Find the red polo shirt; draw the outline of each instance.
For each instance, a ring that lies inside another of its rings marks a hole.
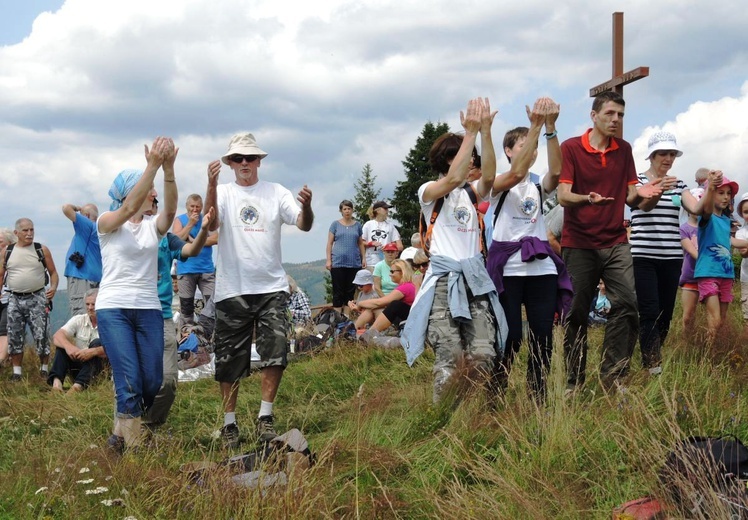
[[[623,225],[625,204],[629,186],[637,183],[636,172],[630,144],[624,140],[611,138],[608,148],[602,152],[595,149],[590,145],[589,136],[591,128],[584,135],[565,140],[561,145],[562,165],[560,183],[570,183],[572,193],[584,195],[595,192],[605,197],[613,197],[615,201],[606,205],[587,205],[564,209],[564,220],[561,245],[565,247],[588,249],[604,249],[627,241],[626,231]]]

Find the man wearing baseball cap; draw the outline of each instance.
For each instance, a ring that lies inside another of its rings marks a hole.
[[[292,193],[281,184],[259,180],[258,171],[267,153],[260,149],[251,133],[238,133],[231,138],[227,151],[220,160],[230,167],[235,176],[234,182],[217,185],[222,162],[216,160],[209,164],[205,213],[216,207],[218,217],[211,225],[211,231],[219,229],[219,236],[214,299],[216,312],[215,344],[216,364],[215,379],[220,383],[225,414],[221,435],[227,448],[236,448],[239,444],[240,433],[236,421],[235,412],[240,380],[249,374],[253,336],[256,336],[256,349],[261,358],[260,369],[261,401],[257,424],[257,437],[262,442],[268,442],[277,436],[274,427],[273,403],[287,362],[287,340],[288,320],[286,308],[289,295],[286,274],[281,264],[281,228],[283,224],[294,225],[304,232],[311,229],[314,217],[311,206],[312,192],[306,185],[299,191],[295,201]]]

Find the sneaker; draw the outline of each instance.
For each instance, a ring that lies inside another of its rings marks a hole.
[[[15,373],[11,375],[10,380],[12,382],[18,382],[22,381],[22,375],[20,374],[15,374]]]
[[[257,425],[257,429],[258,441],[266,443],[278,436],[277,432],[275,431],[273,426],[274,420],[274,415],[266,415],[258,418]]]
[[[240,434],[239,429],[236,423],[230,423],[232,424],[225,425],[221,428],[220,433],[224,443],[225,448],[230,449],[234,449],[238,447],[240,443],[239,438]]]
[[[50,373],[46,370],[40,370],[40,377],[46,380],[48,378],[49,374]]]
[[[107,439],[107,448],[112,451],[121,455],[124,451],[125,445],[125,441],[123,437],[113,434]]]

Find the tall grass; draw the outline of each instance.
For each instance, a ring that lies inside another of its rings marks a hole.
[[[282,488],[246,489],[232,485],[228,473],[216,472],[197,484],[179,470],[184,462],[206,460],[219,461],[229,455],[212,436],[223,422],[218,386],[212,379],[181,384],[168,423],[157,432],[153,446],[136,454],[112,455],[104,446],[111,427],[112,400],[110,383],[102,380],[85,392],[67,396],[50,393],[36,373],[36,360],[27,355],[26,382],[11,385],[7,368],[0,383],[0,517],[7,518],[449,518],[563,519],[610,518],[612,508],[628,500],[663,491],[656,476],[669,449],[684,436],[732,434],[747,440],[745,343],[738,308],[733,306],[727,328],[712,351],[705,351],[698,337],[683,342],[677,315],[664,352],[664,371],[660,377],[650,377],[635,357],[625,394],[606,394],[596,380],[602,329],[591,329],[588,381],[581,393],[565,401],[561,331],[557,331],[547,405],[539,407],[526,394],[524,348],[502,402],[492,405],[481,392],[470,392],[463,400],[431,404],[431,357],[428,353],[409,369],[401,351],[371,350],[347,343],[292,363],[286,371],[275,406],[278,431],[300,427],[318,457],[318,463]],[[260,400],[257,375],[244,380],[236,413],[242,432],[251,432]],[[241,452],[255,447],[245,443]]]

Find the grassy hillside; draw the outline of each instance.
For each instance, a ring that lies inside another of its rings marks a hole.
[[[199,485],[191,482],[179,470],[182,463],[199,460],[219,461],[228,455],[210,438],[223,422],[217,383],[209,380],[181,384],[168,424],[157,433],[153,447],[117,458],[103,447],[111,427],[112,395],[110,382],[102,381],[86,392],[68,396],[48,393],[35,374],[34,355],[27,356],[27,382],[11,385],[4,371],[0,386],[0,518],[416,518],[587,519],[610,518],[613,506],[658,491],[657,473],[670,447],[683,436],[732,433],[748,441],[746,348],[737,306],[731,307],[731,322],[713,351],[705,352],[700,336],[682,342],[677,317],[666,349],[663,375],[653,378],[640,368],[637,354],[625,394],[606,395],[596,379],[602,329],[591,329],[588,382],[578,396],[564,401],[560,328],[557,332],[548,404],[538,409],[525,392],[525,348],[515,366],[505,398],[491,407],[481,391],[468,391],[466,398],[436,406],[431,404],[431,352],[427,352],[411,369],[405,364],[403,352],[371,349],[348,343],[336,345],[320,354],[295,360],[287,369],[276,401],[277,429],[301,428],[318,456],[318,464],[283,488],[260,491],[233,487],[226,475],[216,475]],[[249,433],[260,402],[257,374],[242,383],[237,415],[242,433]],[[253,449],[248,440],[238,452]],[[724,511],[711,517],[724,519]]]
[[[296,264],[284,263],[283,266],[287,273],[293,277],[297,283],[307,294],[310,300],[311,305],[325,304],[325,293],[324,276],[328,272],[325,268],[325,259],[316,261]]]

